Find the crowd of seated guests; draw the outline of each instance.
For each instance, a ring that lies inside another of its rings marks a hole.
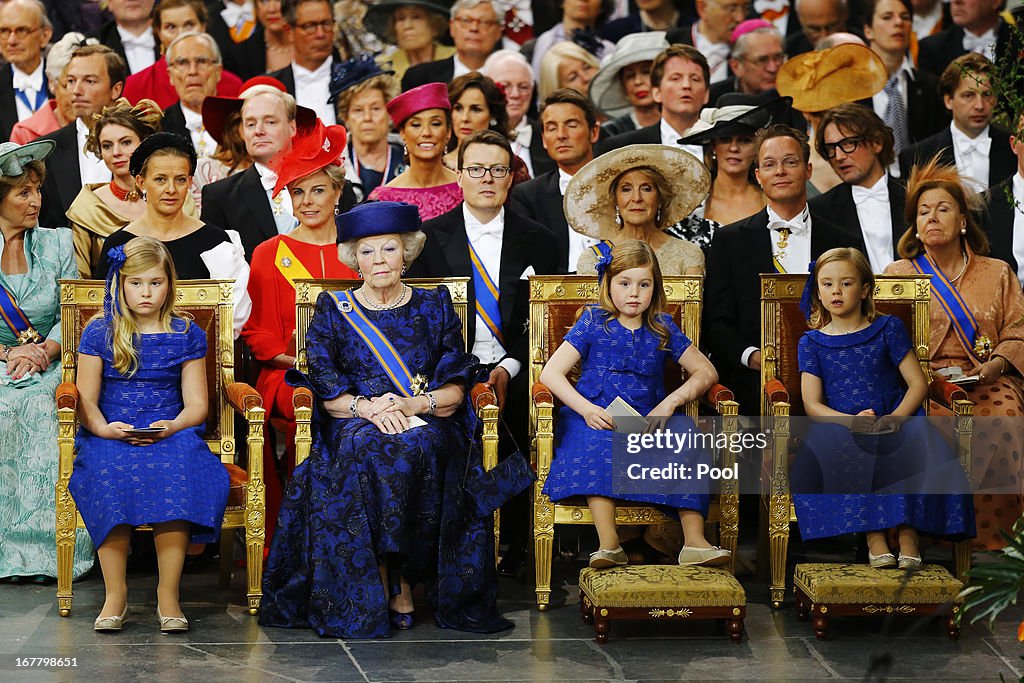
[[[439,559],[438,548],[453,533],[481,533],[482,508],[504,503],[502,572],[514,573],[527,545],[526,474],[514,451],[527,445],[529,276],[604,273],[617,253],[653,254],[655,264],[611,269],[704,278],[703,360],[671,358],[717,375],[751,416],[760,407],[760,273],[808,273],[808,263],[835,248],[859,249],[873,273],[933,272],[930,363],[937,370],[955,366],[982,379],[968,392],[980,416],[1020,416],[1024,406],[1024,142],[1024,120],[1004,92],[1004,60],[1018,52],[1017,15],[988,0],[780,0],[761,16],[745,0],[532,0],[342,0],[175,0],[44,3],[40,0],[10,0],[0,5],[0,308],[0,481],[16,488],[0,491],[0,580],[55,577],[52,495],[57,458],[54,389],[60,376],[59,278],[119,279],[125,251],[158,250],[180,281],[209,278],[234,280],[234,329],[269,418],[291,424],[277,444],[294,442],[293,387],[308,386],[318,400],[314,456],[301,466],[266,448],[268,577],[265,624],[306,627],[338,637],[382,635],[414,625],[410,585],[480,564],[489,549],[478,537]],[[989,494],[977,497],[978,545],[994,548],[1024,508],[1024,425],[1008,420],[1002,432],[975,435],[976,472]],[[467,395],[478,380],[493,392],[502,410],[502,483],[470,521],[445,487],[463,461],[472,428]],[[310,371],[295,373],[295,280],[304,278],[363,279],[351,299],[319,301],[309,339]],[[468,606],[449,584],[436,619],[444,625],[487,633],[510,625],[495,613],[492,584],[473,586],[487,596]],[[386,361],[331,341],[356,331],[359,339],[398,337],[392,360],[427,385],[414,391],[372,364]],[[468,277],[469,317],[464,349],[447,295],[408,287],[410,277]],[[331,494],[367,523],[354,532],[306,505]],[[299,599],[323,589],[342,601],[358,588],[360,609],[348,615]],[[342,460],[382,485],[371,493],[354,481],[324,488]],[[962,304],[984,346],[957,335],[946,296]],[[404,507],[409,485],[424,493],[410,519],[393,520],[381,512]],[[375,443],[389,460],[359,459],[346,439]],[[80,533],[75,576],[92,564],[88,535]],[[122,605],[116,599],[101,616],[113,631]],[[602,540],[602,566],[619,563],[620,553]],[[367,554],[332,559],[328,542]],[[304,546],[314,525],[326,525],[331,533]],[[600,414],[581,415],[590,429],[606,427]],[[630,322],[618,303],[601,315]],[[425,417],[431,428],[410,432],[412,417]],[[353,583],[322,582],[333,569]],[[460,452],[443,463],[423,453]],[[109,432],[93,413],[82,424]],[[674,352],[690,344],[672,336]]]

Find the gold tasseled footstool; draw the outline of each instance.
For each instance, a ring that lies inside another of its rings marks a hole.
[[[957,597],[965,584],[955,578],[942,565],[926,564],[909,574],[905,571],[892,569],[874,569],[864,564],[840,564],[811,563],[796,565],[794,573],[796,608],[798,617],[805,622],[811,615],[815,636],[823,641],[828,635],[829,618],[833,616],[912,615],[946,615],[947,632],[950,639],[957,640],[961,630],[954,620],[960,609],[960,602]]]
[[[598,570],[584,567],[579,576],[581,614],[585,623],[594,625],[597,643],[607,643],[611,619],[668,621],[690,619],[724,619],[731,639],[738,643],[742,638],[746,599],[744,590],[735,577],[725,569],[693,566],[635,565]]]

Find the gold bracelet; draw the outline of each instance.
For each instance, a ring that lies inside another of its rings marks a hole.
[[[999,355],[993,356],[1001,361],[1001,370],[1000,375],[1005,375],[1009,368],[1009,364],[1007,360],[1003,356]]]

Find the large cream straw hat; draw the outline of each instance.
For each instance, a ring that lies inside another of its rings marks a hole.
[[[637,144],[623,147],[606,153],[590,161],[571,178],[563,199],[563,207],[567,221],[572,229],[582,234],[599,239],[608,233],[615,223],[615,203],[611,192],[612,184],[623,174],[639,167],[649,167],[658,171],[671,185],[675,194],[663,213],[660,228],[668,227],[689,216],[708,195],[710,188],[710,175],[704,164],[691,154],[678,148],[657,144]]]

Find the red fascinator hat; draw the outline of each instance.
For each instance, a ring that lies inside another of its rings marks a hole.
[[[275,170],[278,176],[273,193],[274,197],[288,184],[328,166],[339,166],[343,163],[341,158],[347,144],[347,134],[345,128],[339,125],[325,126],[321,120],[317,118],[315,127],[305,133],[296,134],[291,151],[282,157]]]
[[[433,109],[443,109],[451,112],[451,105],[449,101],[447,85],[443,83],[429,83],[411,89],[396,96],[386,104],[387,110],[396,127],[400,127],[410,117],[422,111]]]

